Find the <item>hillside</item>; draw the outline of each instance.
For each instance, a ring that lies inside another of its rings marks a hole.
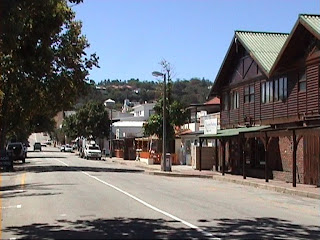
[[[139,79],[124,80],[126,81],[116,80],[105,80],[95,84],[88,85],[87,95],[79,98],[77,105],[78,106],[91,99],[103,102],[105,100],[109,98],[115,100],[117,107],[121,107],[125,99],[128,99],[132,102],[151,102],[158,99],[161,95],[162,91],[162,82],[146,81],[139,81]],[[185,107],[193,103],[202,103],[206,101],[206,98],[210,90],[212,84],[209,80],[203,79],[193,78],[189,80],[179,80],[169,83],[168,87],[172,89],[172,98],[181,102]]]

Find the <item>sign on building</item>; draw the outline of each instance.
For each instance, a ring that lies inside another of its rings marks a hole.
[[[204,119],[204,134],[217,134],[218,125],[218,121],[217,118],[207,118],[209,119]]]

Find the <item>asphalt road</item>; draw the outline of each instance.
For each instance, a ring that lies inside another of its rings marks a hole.
[[[0,196],[1,214],[0,239],[72,239],[116,239],[132,238],[137,239],[190,239],[203,238],[240,239],[305,239],[320,238],[319,200],[286,195],[265,190],[224,182],[219,182],[209,179],[185,178],[173,178],[161,176],[148,175],[141,169],[133,168],[109,161],[84,160],[78,157],[73,153],[61,153],[57,148],[45,147],[43,152],[29,152],[25,164],[16,163],[14,172],[0,172],[1,187]]]

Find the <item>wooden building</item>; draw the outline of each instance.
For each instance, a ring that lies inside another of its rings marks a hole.
[[[320,140],[320,76],[320,15],[300,15],[290,34],[261,32],[236,31],[230,46],[208,97],[218,96],[221,101],[221,128],[216,135],[202,135],[200,139],[213,138],[221,143],[216,155],[220,158],[215,168],[223,173],[227,172],[255,177],[270,178],[292,182],[294,187],[297,182],[316,185],[320,185]]]

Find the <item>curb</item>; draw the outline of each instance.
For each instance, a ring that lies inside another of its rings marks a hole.
[[[197,175],[189,174],[177,173],[170,172],[166,173],[151,171],[149,172],[147,172],[147,174],[152,175],[164,176],[175,177],[182,177],[197,178],[201,178],[212,179],[212,176],[210,175]]]
[[[299,191],[292,189],[290,189],[273,185],[270,185],[252,182],[234,179],[227,178],[218,176],[206,175],[195,175],[179,173],[174,173],[170,172],[166,173],[160,172],[151,171],[149,172],[145,172],[150,175],[154,175],[172,177],[180,177],[199,178],[212,179],[214,180],[228,182],[243,185],[249,186],[253,187],[272,191],[286,194],[316,199],[320,200],[320,194],[312,193],[303,191]]]
[[[283,187],[281,187],[269,184],[264,184],[236,179],[231,179],[226,177],[210,175],[190,174],[181,173],[173,172],[164,172],[156,171],[152,168],[147,167],[138,165],[133,166],[135,167],[144,169],[146,174],[151,175],[161,176],[174,177],[180,177],[197,178],[212,179],[217,181],[221,181],[244,185],[253,187],[272,191],[286,194],[316,199],[320,200],[320,191],[319,189],[319,194],[310,192],[300,191]],[[129,166],[129,164],[125,163],[121,163],[117,161],[111,161],[113,162],[117,162],[121,164]]]

